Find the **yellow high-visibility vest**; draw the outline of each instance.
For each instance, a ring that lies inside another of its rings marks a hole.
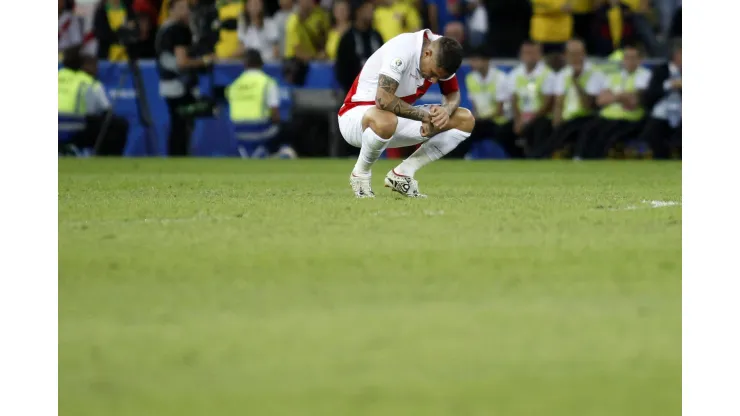
[[[515,79],[515,88],[514,92],[518,98],[517,102],[519,110],[522,114],[532,114],[538,112],[544,103],[543,85],[545,81],[553,72],[549,67],[545,67],[538,76],[533,78],[523,73],[517,75]]]
[[[269,86],[276,86],[276,81],[268,75],[261,71],[257,70],[247,70],[226,89],[226,97],[230,106],[230,116],[232,121],[237,122],[255,123],[266,122],[270,120],[271,110],[267,104],[266,100],[266,96]]]
[[[576,118],[591,115],[593,110],[583,108],[575,86],[572,84],[572,77],[568,76],[565,79],[565,94],[563,114],[563,120],[567,121]],[[590,79],[596,71],[592,68],[590,69],[584,69],[584,71],[578,79],[578,84],[585,89]]]
[[[640,107],[633,110],[626,110],[621,103],[613,103],[601,110],[600,115],[603,118],[615,120],[637,121],[643,118],[645,113],[644,108]],[[613,93],[632,92],[636,92],[636,79],[639,72],[648,71],[643,68],[639,68],[631,74],[616,73],[609,76],[609,88]]]
[[[502,87],[496,84],[499,79],[498,69],[494,68],[488,69],[494,73],[487,82],[473,72],[468,73],[465,80],[467,91],[471,98],[474,104],[479,117],[492,120],[498,125],[504,124],[509,120],[505,114],[494,117],[498,104],[496,97],[497,88]]]
[[[69,116],[84,116],[86,111],[86,104],[85,95],[89,87],[94,83],[94,79],[88,74],[81,71],[74,71],[67,68],[61,68],[58,72],[58,113]]]

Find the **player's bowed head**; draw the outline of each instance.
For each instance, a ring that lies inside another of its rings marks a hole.
[[[438,82],[441,79],[446,79],[452,76],[459,68],[462,62],[463,56],[463,50],[461,45],[454,39],[447,37],[441,37],[436,40],[425,43],[422,52],[419,67],[422,76],[426,79],[434,83]]]

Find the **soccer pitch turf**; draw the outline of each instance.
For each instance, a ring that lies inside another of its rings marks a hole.
[[[203,160],[59,159],[59,414],[72,416],[319,415],[366,416],[512,415],[597,416],[680,415],[681,407],[681,206],[653,206],[649,201],[681,201],[681,164],[649,162],[539,163],[441,161],[419,172],[420,187],[429,199],[404,199],[381,187],[384,175],[394,164],[383,160],[374,169],[375,199],[355,200],[347,182],[353,160],[248,161],[227,159]]]

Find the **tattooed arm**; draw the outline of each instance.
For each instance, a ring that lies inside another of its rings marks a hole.
[[[394,113],[399,117],[426,122],[430,122],[430,116],[428,112],[422,109],[413,106],[405,102],[395,95],[399,83],[390,77],[380,73],[375,101],[377,108]]]
[[[451,93],[444,95],[443,99],[443,103],[442,107],[446,110],[451,117],[459,106],[461,101],[461,96],[459,90]]]

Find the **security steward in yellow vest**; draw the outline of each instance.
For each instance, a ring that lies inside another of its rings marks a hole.
[[[102,85],[95,78],[97,71],[97,60],[93,57],[81,56],[77,47],[64,52],[63,66],[58,72],[58,127],[59,135],[58,142],[60,154],[81,154],[93,149],[96,155],[122,155],[126,144],[128,125],[126,120],[112,114],[112,108]]]
[[[532,156],[537,158],[553,156],[558,152],[571,150],[585,129],[591,126],[597,111],[596,98],[602,90],[603,82],[603,74],[590,63],[586,61],[586,52],[584,43],[580,40],[571,40],[566,43],[566,67],[561,70],[556,77],[554,90],[555,98],[552,123],[554,131],[548,140],[532,151]]]
[[[513,127],[511,113],[511,105],[506,83],[507,78],[505,73],[490,64],[489,58],[480,48],[470,54],[471,72],[466,75],[465,82],[468,97],[473,105],[473,110],[476,120],[476,125],[469,139],[464,142],[472,142],[462,149],[467,150],[473,142],[486,139],[494,139],[506,152],[511,157],[523,157],[522,149],[516,146],[516,137],[513,133]]]
[[[237,149],[241,157],[265,157],[272,141],[276,141],[280,131],[279,98],[279,90],[276,81],[262,70],[263,64],[259,51],[250,49],[246,51],[245,70],[235,81],[226,88],[225,95],[229,105],[230,118],[234,127],[234,135],[237,141]]]
[[[645,113],[643,108],[641,96],[648,85],[651,77],[651,71],[641,66],[640,52],[634,47],[625,47],[622,53],[623,61],[620,70],[607,74],[603,88],[597,99],[597,105],[601,107],[598,117],[589,131],[584,133],[579,140],[575,156],[589,159],[606,157],[611,149],[617,144],[624,145],[625,141],[636,138],[642,130]]]
[[[78,48],[73,48],[65,51],[62,66],[58,71],[58,140],[60,152],[71,142],[74,137],[85,129],[86,101],[87,89],[92,82],[81,72],[81,59]]]

